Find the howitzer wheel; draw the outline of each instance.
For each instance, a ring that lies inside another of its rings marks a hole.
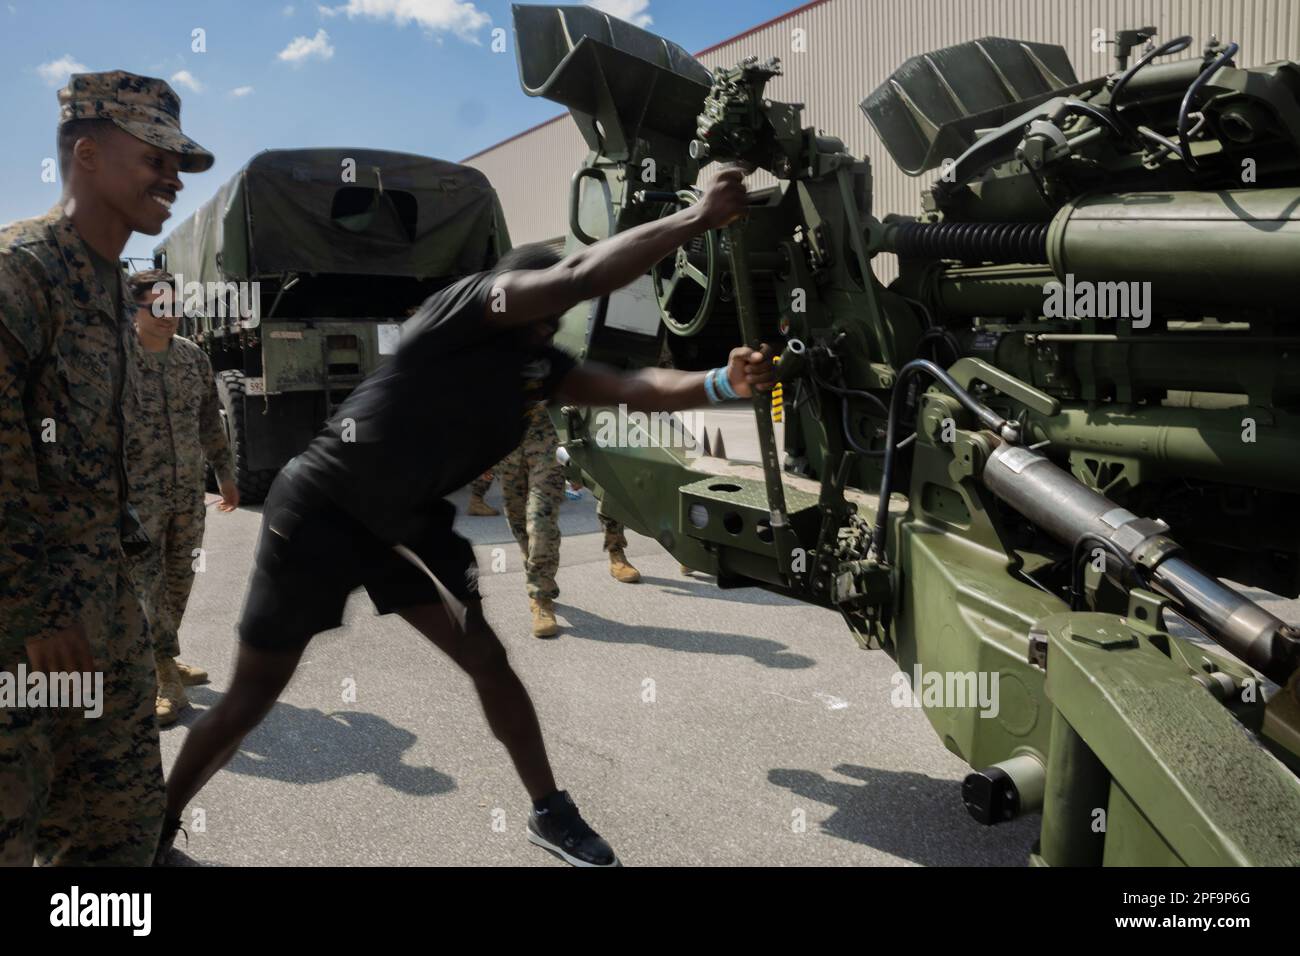
[[[663,323],[675,335],[687,337],[696,335],[705,328],[716,304],[721,286],[720,276],[725,267],[719,230],[709,230],[679,247],[671,257],[667,257],[652,268],[651,274],[657,302]],[[695,190],[685,189],[677,193],[679,205],[690,206],[699,202],[700,196]],[[665,215],[671,214],[676,209],[667,211]]]
[[[254,504],[263,502],[276,474],[276,469],[251,469],[248,464],[249,453],[245,413],[246,386],[244,373],[238,370],[225,370],[218,373],[217,382],[218,394],[221,406],[220,413],[235,466],[235,479],[242,504]]]

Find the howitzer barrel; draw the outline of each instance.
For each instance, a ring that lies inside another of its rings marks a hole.
[[[1300,260],[1300,187],[1205,192],[1183,191],[1089,195],[1064,206],[1049,224],[952,222],[948,223],[889,223],[883,232],[881,248],[907,258],[1002,263],[1002,268],[948,269],[933,279],[935,300],[951,315],[1042,314],[1048,282],[1149,282],[1156,311],[1167,305],[1210,306],[1270,306],[1294,309],[1300,290],[1295,263]],[[1051,269],[1035,265],[1046,260]]]
[[[1064,206],[1053,219],[1047,237],[1048,259],[1057,278],[1106,282],[1150,282],[1157,309],[1162,302],[1257,304],[1294,308],[1300,287],[1295,263],[1300,262],[1300,187],[1199,192],[1189,191],[1090,195]]]
[[[982,474],[983,483],[997,496],[1063,543],[1073,546],[1088,534],[1108,542],[1174,599],[1183,613],[1236,656],[1279,683],[1285,683],[1297,665],[1297,644],[1291,628],[1262,608],[1177,555],[1178,546],[1164,534],[1164,524],[1136,516],[1080,482],[1045,457],[1022,446],[1003,444],[990,455]]]

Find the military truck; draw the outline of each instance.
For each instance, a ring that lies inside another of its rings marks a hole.
[[[401,322],[430,294],[464,276],[491,267],[510,244],[498,196],[482,172],[453,163],[411,154],[369,149],[319,148],[263,151],[255,156],[207,202],[156,246],[153,264],[177,275],[184,316],[180,331],[205,349],[216,373],[223,418],[236,464],[236,481],[243,501],[261,502],[279,468],[304,448],[341,401],[397,348]]]

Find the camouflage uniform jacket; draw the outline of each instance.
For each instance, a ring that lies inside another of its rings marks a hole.
[[[123,559],[119,526],[125,483],[122,455],[121,393],[134,387],[134,371],[126,358],[137,346],[124,293],[115,303],[98,279],[85,244],[58,206],[44,217],[14,223],[0,231],[0,659],[6,659],[30,637],[46,636],[81,620],[94,646],[97,622],[83,620],[99,590],[112,589]]]
[[[129,395],[126,405],[126,459],[131,501],[139,508],[163,507],[188,512],[203,498],[205,458],[221,481],[234,480],[234,470],[227,439],[221,422],[215,380],[209,360],[199,346],[181,336],[173,336],[166,353],[148,353],[142,347],[134,354],[140,384],[138,393]]]

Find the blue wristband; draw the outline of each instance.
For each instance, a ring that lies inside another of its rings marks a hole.
[[[720,404],[721,400],[718,396],[715,390],[713,380],[714,370],[710,370],[706,375],[704,382],[705,389],[710,403],[714,405]]]
[[[726,367],[721,367],[716,370],[718,377],[716,383],[716,387],[724,400],[735,400],[740,397],[729,381],[728,371]]]
[[[725,370],[719,367],[714,369],[710,372],[713,382],[714,389],[718,396],[719,403],[727,401],[729,396],[728,395],[726,385],[724,384]]]

